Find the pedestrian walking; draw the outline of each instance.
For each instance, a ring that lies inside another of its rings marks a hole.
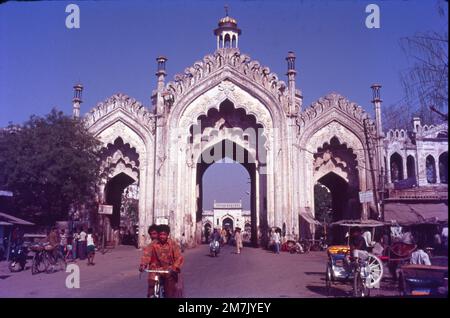
[[[222,229],[221,234],[221,236],[222,244],[225,245],[227,244],[227,233],[225,229]]]
[[[64,256],[67,262],[67,260],[75,261],[73,250],[73,236],[69,235],[68,235],[67,239],[67,243]]]
[[[120,239],[120,233],[118,228],[115,228],[113,233],[114,241],[115,246],[117,246],[121,244]]]
[[[181,238],[180,243],[181,252],[184,253],[185,248],[186,244],[186,242],[185,233],[183,233]]]
[[[63,230],[62,228],[60,236],[60,250],[62,255],[64,255],[66,254],[67,246],[67,235],[64,228]]]
[[[278,254],[280,253],[281,238],[281,234],[279,229],[276,229],[273,233],[272,238],[273,244],[274,242],[275,249],[275,253]]]
[[[87,251],[88,265],[95,265],[94,261],[95,251],[96,240],[94,236],[92,228],[89,228],[86,237],[86,243]]]
[[[79,235],[79,241],[78,239],[79,249],[79,256],[80,260],[82,260],[86,259],[86,253],[87,247],[86,240],[87,234],[84,230],[83,228],[82,228]]]
[[[79,257],[79,253],[78,252],[79,246],[78,242],[79,238],[79,234],[77,230],[73,233],[72,238],[72,256],[73,260],[76,260],[77,257]]]
[[[240,254],[240,252],[243,247],[241,232],[241,229],[238,227],[236,227],[235,232],[234,239],[236,244],[237,254]]]

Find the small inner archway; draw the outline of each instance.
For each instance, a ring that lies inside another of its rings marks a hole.
[[[435,184],[436,182],[436,168],[434,156],[430,155],[426,157],[426,172],[427,182],[431,184]]]
[[[100,174],[101,180],[100,185],[100,200],[101,204],[111,205],[113,209],[112,215],[108,215],[104,220],[105,223],[100,230],[104,228],[106,240],[110,242],[113,238],[113,230],[117,230],[121,229],[121,233],[125,235],[128,234],[126,239],[121,240],[125,243],[134,239],[134,234],[139,221],[139,212],[138,208],[139,204],[139,155],[134,147],[131,147],[129,143],[125,143],[121,137],[117,137],[112,143],[108,143],[101,151],[101,163]],[[131,243],[136,245],[136,242]]]
[[[235,230],[234,229],[234,222],[232,218],[231,217],[227,217],[222,220],[222,228],[227,229],[231,231]]]
[[[106,231],[107,239],[109,239],[111,235],[111,229],[117,229],[125,224],[123,224],[121,216],[126,216],[122,213],[123,209],[125,189],[126,189],[137,181],[132,178],[124,173],[120,173],[114,177],[107,182],[105,188],[105,204],[113,206],[113,215],[108,216],[108,220],[106,224]],[[132,223],[136,222],[135,218],[137,217],[137,204],[128,208],[133,209],[135,217],[133,219]],[[127,232],[135,229],[129,228],[130,223],[126,221],[127,225]]]
[[[409,155],[407,158],[407,178],[414,178],[415,180],[416,174],[415,160],[413,156]]]
[[[391,180],[392,183],[399,181],[404,179],[403,172],[403,160],[401,156],[397,153],[395,153],[391,155],[390,160]]]
[[[323,146],[318,148],[314,158],[314,173],[316,182],[321,184],[328,188],[331,193],[332,201],[332,221],[336,221],[344,219],[355,219],[361,217],[361,206],[358,199],[359,186],[359,173],[357,168],[358,164],[352,148],[348,148],[345,143],[341,143],[337,137],[332,137],[329,142],[324,143]]]
[[[330,191],[331,195],[331,210],[332,208],[331,221],[333,222],[338,221],[344,219],[351,218],[351,215],[348,215],[348,205],[350,200],[349,195],[349,188],[348,184],[343,178],[332,172],[330,172],[318,180],[318,184],[319,183],[326,187]]]

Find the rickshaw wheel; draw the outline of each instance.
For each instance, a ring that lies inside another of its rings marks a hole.
[[[332,279],[331,269],[330,264],[327,264],[326,271],[325,279],[326,287],[326,291],[328,297],[330,294]]]
[[[370,254],[369,255],[368,263],[370,274],[370,287],[374,287],[379,284],[383,276],[383,265],[380,259],[374,255]]]

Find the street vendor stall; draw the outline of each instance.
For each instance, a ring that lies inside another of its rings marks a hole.
[[[24,220],[5,213],[0,212],[0,224],[1,232],[0,230],[1,236],[1,241],[7,261],[9,261],[9,257],[12,243],[13,238],[14,229],[23,226],[33,226],[34,224],[30,222]]]

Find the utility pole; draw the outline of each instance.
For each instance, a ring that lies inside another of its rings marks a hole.
[[[382,101],[380,96],[380,92],[381,84],[374,84],[371,86],[373,97],[372,102],[374,106],[375,115],[376,139],[376,151],[378,164],[379,178],[380,181],[379,188],[382,188],[380,195],[381,199],[381,214],[379,213],[378,217],[384,220],[384,186],[385,184],[384,175],[386,167],[384,167],[384,160],[383,151],[384,147],[383,142],[384,136],[382,127],[381,110],[381,105]]]
[[[369,138],[370,138],[370,134],[367,125],[368,118],[365,118],[363,122],[364,124],[364,132],[365,136],[369,162],[369,164],[371,175],[373,191],[374,201],[377,214],[380,215],[380,213],[378,203],[378,199],[376,183],[374,166],[373,164],[373,160],[372,151]]]

